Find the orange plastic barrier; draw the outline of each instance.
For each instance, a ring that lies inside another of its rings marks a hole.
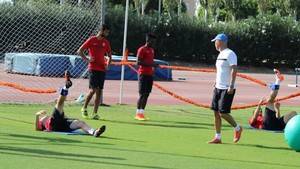
[[[4,86],[11,87],[24,92],[30,92],[34,93],[47,94],[56,93],[56,90],[54,89],[48,88],[50,89],[45,89],[31,88],[25,87],[20,85],[16,83],[6,82],[0,81],[0,86]]]
[[[213,73],[217,71],[215,69],[199,68],[192,68],[181,66],[173,66],[161,65],[158,67],[163,68],[167,68],[175,70],[187,71],[200,72]],[[251,77],[251,76],[240,73],[237,73],[237,76],[244,79],[251,81],[262,86],[266,86],[268,85],[264,82],[258,79]],[[137,64],[134,62],[120,61],[122,62],[114,62],[111,64],[118,65],[126,65],[131,66]]]
[[[175,98],[176,99],[180,100],[187,103],[200,107],[206,108],[210,108],[210,105],[208,104],[204,104],[195,102],[192,100],[179,95],[171,91],[156,83],[153,83],[153,84],[156,88],[169,95]],[[232,110],[245,109],[254,107],[258,106],[258,103],[250,103],[252,104],[242,105],[236,105],[232,106]],[[300,96],[300,92],[295,92],[297,93],[290,94],[290,95],[278,98],[276,101],[280,101],[287,100],[292,98],[299,97]],[[262,86],[266,86],[267,85],[263,82],[258,80],[256,81],[262,85]],[[138,73],[138,72],[134,67],[129,64],[128,66],[133,70]],[[242,75],[245,76],[242,78],[251,79],[252,77],[246,75]],[[257,80],[253,78],[252,80]],[[264,104],[266,104],[265,102]]]

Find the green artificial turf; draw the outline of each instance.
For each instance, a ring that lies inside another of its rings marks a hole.
[[[290,149],[285,142],[283,133],[275,133],[250,129],[246,129],[248,118],[251,113],[252,109],[233,111],[232,115],[245,127],[240,143],[236,144],[232,143],[233,129],[223,120],[222,145],[210,145],[206,143],[214,136],[213,115],[210,110],[189,106],[153,106],[149,105],[146,109],[146,114],[151,120],[143,122],[133,120],[136,107],[114,105],[107,107],[100,107],[100,113],[102,120],[84,120],[95,128],[103,124],[107,125],[107,130],[100,138],[84,135],[66,135],[54,133],[40,132],[34,130],[34,112],[44,109],[51,113],[54,105],[26,105],[0,104],[0,168],[11,169],[111,169],[121,168],[129,169],[133,168],[146,169],[249,169],[300,168],[300,154]],[[64,110],[68,116],[82,119],[80,113],[80,106],[72,105],[67,105]],[[282,112],[293,110],[300,112],[300,108],[292,107],[283,107]]]

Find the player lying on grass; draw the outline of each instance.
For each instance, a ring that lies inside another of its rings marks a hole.
[[[96,130],[92,128],[83,121],[76,119],[67,118],[65,115],[63,108],[64,106],[64,101],[65,101],[68,94],[68,90],[72,85],[72,83],[70,79],[70,75],[68,71],[66,71],[65,74],[66,82],[64,88],[61,89],[59,97],[51,116],[47,116],[45,110],[42,110],[36,113],[36,130],[42,131],[46,130],[47,131],[70,132],[78,129],[82,129],[82,130],[90,135],[97,137],[98,137],[104,132],[106,128],[105,125],[104,125],[97,129]]]
[[[275,101],[277,95],[280,87],[280,82],[284,79],[283,77],[278,70],[274,69],[276,80],[276,82],[270,86],[271,90],[272,90],[268,99],[262,98],[259,103],[259,104],[251,117],[250,116],[249,123],[250,125],[255,128],[268,130],[279,131],[283,131],[288,121],[297,114],[295,111],[290,112],[283,116],[280,115],[280,103]],[[262,112],[262,107],[261,109],[263,103],[266,103],[264,114],[264,116]]]

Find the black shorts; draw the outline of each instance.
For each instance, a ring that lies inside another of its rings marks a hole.
[[[64,112],[61,113],[55,108],[53,111],[51,118],[51,123],[52,131],[56,131],[67,132],[73,131],[74,130],[70,128],[71,123],[76,119],[72,119],[66,118],[65,119]]]
[[[267,107],[266,106],[263,118],[263,129],[270,130],[279,131],[283,131],[285,127],[286,124],[285,123],[283,118],[284,118],[283,116],[279,118],[276,117],[276,112],[272,110]]]
[[[151,93],[152,89],[153,81],[153,76],[149,75],[139,75],[139,94],[147,94]]]
[[[97,89],[95,88],[103,89],[105,78],[106,73],[103,71],[90,70],[89,73],[89,88],[92,89]]]
[[[231,112],[231,108],[235,93],[236,90],[234,88],[234,92],[233,94],[229,94],[227,93],[227,89],[219,89],[215,88],[213,93],[213,97],[211,107],[212,110],[217,111],[221,113],[229,113]]]

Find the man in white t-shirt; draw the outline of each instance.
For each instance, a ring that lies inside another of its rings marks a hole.
[[[211,108],[214,112],[215,120],[215,127],[216,133],[214,138],[210,141],[208,143],[214,144],[218,144],[222,143],[221,140],[221,130],[222,118],[226,120],[230,125],[234,127],[234,134],[233,143],[237,143],[240,139],[242,131],[242,127],[235,122],[234,118],[230,115],[232,102],[234,97],[235,91],[235,82],[237,71],[237,57],[235,53],[227,47],[228,37],[223,33],[218,35],[211,41],[215,43],[216,50],[220,52],[217,59],[216,64],[216,70],[217,70],[215,86]]]

